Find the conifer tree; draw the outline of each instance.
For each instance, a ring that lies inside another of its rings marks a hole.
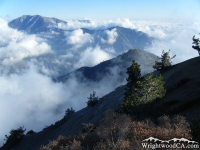
[[[147,75],[146,75],[142,81],[139,81],[137,82],[138,86],[137,84],[138,89],[137,90],[137,94],[139,98],[139,99],[136,104],[136,105],[141,104],[143,104],[151,101],[156,99],[157,98],[161,98],[165,95],[166,91],[164,87],[165,82],[161,79],[163,79],[161,75],[155,77],[154,78],[152,73],[151,73]]]
[[[199,46],[200,42],[199,38],[196,39],[194,35],[193,37],[193,43],[191,44],[195,44],[191,47],[194,49],[198,51],[198,52],[200,56],[200,44]]]
[[[65,116],[63,117],[66,117],[74,113],[76,111],[72,108],[73,107],[69,108],[65,111]]]
[[[124,100],[124,104],[122,105],[129,107],[127,106],[133,105],[131,99],[133,99],[133,95],[134,91],[133,89],[136,89],[136,85],[138,85],[136,83],[139,79],[141,75],[141,71],[140,66],[134,59],[132,62],[132,65],[131,66],[127,68],[127,72],[126,73],[128,74],[128,78],[125,80],[127,80],[126,91],[124,95],[125,96]]]
[[[99,99],[96,95],[95,97],[96,92],[93,91],[92,95],[91,93],[89,98],[88,96],[88,101],[86,102],[88,106],[93,106],[97,104]]]
[[[7,141],[6,142],[3,146],[2,148],[9,149],[18,143],[24,135],[24,132],[27,130],[23,128],[25,127],[19,127],[19,128],[14,130],[13,128],[10,132],[10,135],[9,136],[5,135],[6,139],[3,139]]]
[[[141,75],[141,71],[140,66],[134,59],[132,62],[132,65],[131,66],[127,68],[127,72],[126,73],[128,74],[128,78],[126,79],[127,81],[126,91],[125,95],[128,94],[129,96],[131,92],[132,94],[132,89],[133,87],[139,79]]]
[[[154,64],[153,68],[158,70],[159,71],[163,71],[167,70],[170,66],[172,66],[171,58],[172,59],[177,55],[174,55],[174,56],[170,58],[169,51],[170,53],[170,49],[168,52],[165,52],[163,49],[161,57],[159,59],[162,61],[155,61],[155,66]]]
[[[161,75],[155,77],[154,78],[152,73],[147,75],[143,78],[140,78],[141,72],[140,67],[133,59],[132,65],[128,68],[127,69],[128,78],[127,79],[127,85],[124,99],[123,106],[126,110],[133,106],[137,106],[141,104],[145,104],[146,103],[154,100],[158,98],[162,98],[165,95],[166,91],[164,87],[165,82],[161,79],[163,79]]]

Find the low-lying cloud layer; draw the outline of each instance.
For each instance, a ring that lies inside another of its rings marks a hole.
[[[68,80],[65,84],[53,82],[50,77],[45,75],[54,74],[50,72],[55,72],[55,68],[49,69],[42,62],[40,68],[30,61],[23,72],[15,73],[9,75],[1,74],[0,79],[0,123],[0,146],[3,142],[4,135],[9,133],[12,128],[17,128],[24,125],[28,130],[32,129],[36,131],[42,130],[45,126],[53,123],[64,116],[64,111],[68,108],[73,107],[76,111],[86,106],[87,98],[92,91],[96,91],[97,95],[100,97],[115,89],[119,85],[125,83],[125,79],[122,83],[116,83],[117,79],[117,68],[112,69],[114,75],[116,76],[104,78],[100,83],[90,83],[86,82],[80,83],[74,78]],[[83,46],[85,43],[89,43],[93,41],[93,39],[89,33],[85,33],[79,28],[98,29],[106,29],[109,27],[120,26],[145,32],[150,36],[157,38],[150,47],[146,47],[146,50],[160,56],[163,49],[166,51],[171,50],[171,55],[175,54],[177,55],[173,62],[176,63],[198,56],[198,53],[192,49],[192,36],[198,34],[200,30],[200,23],[195,22],[153,21],[137,21],[126,19],[118,19],[116,20],[89,20],[85,21],[73,20],[67,20],[68,24],[58,24],[58,28],[66,30],[66,42],[72,45],[76,48]],[[33,56],[43,56],[43,54],[51,53],[54,54],[51,48],[44,39],[39,37],[36,35],[29,35],[9,28],[6,21],[0,19],[0,65],[4,64],[4,69],[9,65]],[[97,44],[93,47],[89,47],[82,51],[79,59],[74,63],[74,67],[76,68],[84,66],[92,66],[115,56],[114,49],[110,48],[101,49]],[[56,58],[54,63],[63,65],[72,65],[62,60],[68,60],[76,57],[72,50],[68,50],[65,55],[59,56]],[[115,29],[104,31],[108,38],[101,41],[113,44],[118,36]],[[43,74],[40,73],[42,67]]]
[[[118,35],[116,31],[116,28],[112,29],[111,31],[107,30],[105,32],[107,35],[108,40],[104,40],[106,39],[101,38],[101,42],[103,43],[107,43],[113,45],[111,44],[115,43]]]
[[[9,28],[6,21],[0,19],[0,60],[2,64],[7,65],[11,64],[16,63],[28,57],[38,56],[43,54],[50,53],[52,52],[51,48],[45,41],[45,40],[34,35],[28,35],[13,29]]]
[[[24,73],[20,74],[13,74],[9,76],[3,75],[0,76],[0,111],[1,109],[0,118],[1,122],[0,127],[0,146],[3,142],[4,135],[8,134],[11,129],[15,129],[21,126],[25,126],[28,132],[31,129],[37,132],[41,130],[46,126],[48,126],[63,118],[66,109],[71,107],[77,111],[82,108],[86,107],[87,98],[91,92],[96,90],[97,96],[101,97],[114,89],[114,87],[118,86],[125,83],[125,81],[117,82],[118,79],[117,68],[113,68],[112,72],[116,76],[110,76],[97,83],[91,82],[80,82],[75,78],[71,78],[67,80],[65,84],[61,83],[56,83],[52,81],[50,77],[40,74],[37,67],[31,63],[29,63],[30,69]]]
[[[117,26],[133,29],[146,33],[151,37],[157,38],[150,47],[146,47],[145,51],[146,50],[150,52],[160,56],[162,52],[163,48],[166,51],[171,50],[171,54],[177,54],[177,56],[174,60],[175,64],[176,63],[198,56],[197,52],[191,48],[192,44],[192,39],[193,35],[195,35],[199,33],[200,29],[200,23],[196,21],[192,20],[156,20],[149,21],[145,20],[132,20],[125,18],[118,18],[120,19],[112,20],[89,20],[91,19],[85,20],[67,20],[68,24],[58,24],[58,26],[56,27],[66,30],[70,30],[82,28],[86,28],[94,30],[105,29],[112,27]],[[115,42],[117,35],[114,29],[110,31],[106,31],[108,36],[108,40],[106,40],[102,38],[101,41],[103,43],[107,43],[105,42],[112,44]]]
[[[5,134],[8,134],[11,129],[16,128],[20,126],[25,126],[28,130],[32,129],[37,131],[42,129],[46,125],[52,124],[55,120],[60,118],[59,113],[54,113],[56,112],[56,108],[61,107],[57,110],[63,112],[63,108],[59,105],[66,103],[65,98],[66,98],[65,91],[66,90],[64,85],[55,83],[49,78],[45,76],[38,73],[37,68],[33,64],[29,64],[30,68],[28,71],[20,75],[18,74],[13,74],[8,76],[1,74],[0,79],[0,111],[1,109],[0,118],[1,122],[0,127],[1,128],[0,133],[0,138],[1,144]]]
[[[172,56],[176,54],[176,56],[173,60],[174,63],[178,63],[189,59],[195,57],[199,56],[198,55],[197,51],[192,48],[192,39],[193,35],[197,35],[199,33],[200,29],[200,23],[190,22],[178,22],[174,23],[166,23],[159,27],[156,27],[159,29],[156,31],[163,31],[161,32],[160,33],[160,38],[156,39],[151,46],[146,48],[145,50],[155,54],[159,56],[161,56],[162,50],[168,51],[169,49],[170,51],[171,56]]]
[[[67,39],[67,43],[70,44],[75,45],[76,48],[78,48],[82,46],[84,44],[88,42],[90,43],[94,40],[93,39],[91,35],[87,33],[83,33],[83,30],[79,29],[69,32],[66,32]]]
[[[97,46],[94,48],[90,47],[86,49],[86,50],[82,52],[81,57],[81,59],[75,64],[75,68],[79,68],[83,66],[90,66],[88,67],[94,66],[102,62],[103,61],[109,60],[109,59],[113,58],[113,56],[109,54],[105,51],[103,50],[98,46]]]

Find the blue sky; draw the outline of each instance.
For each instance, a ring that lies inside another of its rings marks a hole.
[[[200,11],[200,0],[47,0],[0,0],[0,17],[9,19],[13,19],[19,17],[23,15],[36,15],[36,14],[45,16],[50,17],[56,17],[62,19],[79,19],[83,18],[100,19],[114,19],[119,18],[142,19],[162,19],[175,18],[186,19],[190,18],[195,19],[199,17]]]

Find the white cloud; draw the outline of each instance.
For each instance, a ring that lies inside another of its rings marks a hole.
[[[177,54],[177,56],[174,60],[175,63],[179,62],[184,61],[193,57],[198,56],[197,52],[191,48],[192,44],[192,40],[191,39],[194,34],[198,34],[200,30],[200,22],[192,20],[131,20],[127,18],[119,18],[115,20],[91,19],[87,19],[86,21],[74,20],[67,20],[67,24],[58,25],[57,27],[66,30],[70,30],[83,28],[87,28],[93,30],[106,29],[117,26],[133,29],[144,32],[145,33],[152,37],[156,38],[156,39],[151,46],[147,47],[146,46],[146,50],[151,52],[157,55],[160,55],[163,49],[166,51],[170,49],[172,54]],[[102,43],[112,43],[116,40],[116,35],[111,32],[109,32],[108,36],[110,36],[108,40],[101,37],[100,38]]]
[[[86,43],[90,42],[89,43],[93,42],[93,38],[90,34],[86,33],[83,33],[83,30],[79,29],[78,29],[76,30],[75,30],[71,32],[67,31],[69,32],[66,32],[67,39],[67,43],[73,45],[75,45],[76,48],[78,48],[85,44]]]
[[[87,48],[83,53],[82,51],[81,57],[78,63],[76,65],[75,63],[75,68],[78,68],[84,66],[93,66],[98,64],[103,61],[105,61],[112,58],[112,56],[108,53],[103,50],[98,46],[97,46],[94,48],[91,47]]]
[[[165,33],[165,36],[160,36],[160,38],[154,41],[152,45],[151,46],[146,48],[146,50],[159,56],[161,56],[162,50],[168,51],[170,48],[171,52],[170,50],[171,57],[172,56],[176,54],[176,56],[172,61],[172,62],[177,63],[181,62],[194,57],[198,56],[198,53],[192,47],[192,39],[193,35],[197,34],[200,30],[200,24],[192,23],[168,23],[168,26],[163,26],[165,25],[153,29],[156,30],[163,30],[161,31]]]
[[[62,58],[67,58],[65,59],[72,58],[75,56],[71,53],[73,52],[68,52],[64,55],[59,56]]]
[[[103,40],[105,39],[101,38],[101,42],[103,43],[107,43],[113,45],[111,44],[115,43],[118,35],[116,31],[116,28],[112,29],[111,31],[107,30],[104,32],[107,34],[108,40]]]
[[[37,132],[41,131],[46,125],[48,126],[52,124],[61,119],[64,115],[66,109],[71,107],[77,111],[86,106],[87,98],[92,91],[96,91],[98,97],[101,97],[106,94],[110,92],[119,85],[124,84],[125,79],[119,82],[118,79],[120,75],[118,74],[119,69],[115,67],[111,71],[113,76],[108,76],[97,83],[89,82],[80,82],[75,78],[71,78],[67,80],[65,84],[59,83],[54,83],[51,78],[46,76],[39,73],[37,67],[30,62],[29,67],[30,69],[25,72],[21,74],[14,74],[7,76],[1,74],[0,79],[0,111],[1,109],[0,118],[0,129],[0,146],[3,142],[4,135],[8,135],[10,130],[18,128],[20,126],[24,126],[28,131],[32,129]],[[102,54],[101,50],[97,50],[100,48],[96,48],[94,53],[98,54]]]
[[[91,30],[102,29],[106,29],[110,27],[119,26],[130,28],[135,28],[134,24],[129,19],[125,18],[119,18],[116,20],[108,20],[100,19],[102,20],[94,19],[88,19],[87,21],[75,20],[66,20],[67,22],[67,24],[59,23],[58,22],[57,26],[53,26],[55,27],[66,30],[74,30],[82,28],[93,29]]]
[[[4,65],[12,64],[20,61],[24,59],[25,58],[33,56],[38,56],[46,53],[50,53],[52,52],[51,48],[45,41],[45,40],[34,35],[28,35],[26,34],[10,28],[8,27],[7,22],[1,19],[0,20],[0,59]]]
[[[64,110],[60,105],[66,103],[66,93],[64,84],[55,83],[49,78],[43,75],[39,74],[36,68],[30,63],[30,68],[27,72],[20,75],[14,74],[7,76],[1,74],[0,79],[0,111],[1,109],[0,118],[0,123],[1,121],[0,128],[1,128],[0,133],[0,141],[2,142],[5,134],[8,134],[11,129],[16,128],[24,125],[28,130],[32,129],[38,131],[45,127],[45,125],[49,125],[59,119],[60,119],[63,114]],[[56,112],[57,107],[60,107],[61,114]]]

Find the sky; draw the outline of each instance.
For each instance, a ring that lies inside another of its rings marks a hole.
[[[40,15],[48,17],[54,17],[59,18],[64,20],[67,19],[79,19],[83,18],[100,19],[114,19],[118,18],[141,19],[198,19],[200,12],[200,1],[198,0],[137,0],[78,0],[47,0],[49,1],[41,0],[0,0],[0,17],[5,19],[10,20],[14,19],[23,15]]]

